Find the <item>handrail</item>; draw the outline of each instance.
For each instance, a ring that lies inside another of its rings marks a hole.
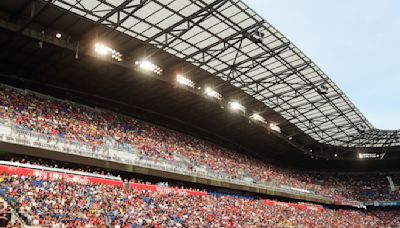
[[[11,142],[9,143],[19,144],[61,152],[99,159],[111,161],[164,171],[187,175],[235,184],[263,189],[272,191],[306,196],[310,196],[316,199],[325,200],[330,200],[329,198],[308,190],[304,189],[299,190],[294,188],[274,184],[273,181],[267,183],[263,182],[256,183],[253,178],[252,181],[245,180],[245,177],[239,176],[234,178],[222,173],[218,173],[208,169],[204,173],[198,169],[188,170],[184,162],[173,161],[161,158],[149,157],[137,152],[135,148],[115,145],[99,145],[88,143],[74,141],[54,136],[44,134],[25,129],[12,123],[11,121],[5,121],[3,118],[0,122],[0,141]]]
[[[38,165],[23,163],[16,162],[4,161],[0,160],[0,165],[14,166],[16,167],[32,169],[40,170],[45,171],[62,173],[76,175],[85,176],[104,179],[121,181],[122,179],[119,177],[98,174],[80,171],[69,170],[67,169],[55,168]]]

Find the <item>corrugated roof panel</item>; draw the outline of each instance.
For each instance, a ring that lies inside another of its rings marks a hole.
[[[246,92],[253,94],[256,83],[262,93],[252,95],[257,99],[272,98],[263,102],[277,111],[283,110],[282,115],[294,123],[317,140],[324,140],[321,135],[327,136],[326,142],[340,145],[347,140],[341,138],[344,134],[352,135],[357,134],[360,123],[365,126],[367,131],[373,131],[373,127],[335,84],[303,53],[283,35],[261,17],[239,0],[228,0],[224,5],[220,5],[217,1],[207,0],[192,1],[188,0],[168,0],[164,1],[150,1],[139,9],[116,29],[144,41],[157,35],[150,43],[155,44],[163,44],[166,37],[174,42],[162,48],[170,53],[189,60],[196,64],[201,64],[192,60],[201,59],[205,56],[206,65],[198,65],[212,74],[218,71],[224,71],[216,76],[226,78],[226,69],[237,63],[236,74],[244,74],[239,78],[254,83],[244,85],[235,80],[234,85],[241,88]],[[54,4],[95,21],[106,15],[112,9],[123,2],[123,0],[105,1],[89,0],[55,0]],[[333,125],[342,122],[350,126],[340,134],[336,131],[331,130],[320,134],[315,134],[309,124],[300,122],[312,118],[319,118],[316,112],[325,113],[348,113],[323,125]],[[290,104],[297,106],[301,105],[310,106],[314,102],[322,102],[332,97],[331,103],[322,106],[316,103],[317,108],[307,117],[301,116],[297,117],[294,110],[286,112]],[[130,9],[123,9],[122,18],[131,11],[134,5],[129,3]],[[117,19],[116,14],[112,14],[106,21],[115,23]],[[219,9],[207,9],[212,3]],[[278,106],[274,106],[276,99],[283,103]],[[176,27],[166,31],[164,30],[177,23]],[[236,42],[232,47],[226,47]],[[284,98],[273,97],[278,95]]]

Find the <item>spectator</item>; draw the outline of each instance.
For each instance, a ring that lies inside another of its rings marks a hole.
[[[3,176],[4,182],[0,185],[1,193],[10,205],[17,211],[27,224],[38,226],[65,227],[374,227],[381,226],[385,223],[374,215],[361,211],[323,209],[323,211],[303,210],[278,204],[269,207],[260,200],[256,200],[233,197],[216,197],[211,195],[201,196],[184,195],[173,192],[155,192],[133,190],[127,191],[122,188],[104,185],[69,183],[62,181],[48,181],[34,177]]]
[[[124,148],[130,148],[138,153],[142,160],[154,159],[158,162],[167,161],[174,161],[175,165],[192,172],[205,172],[234,179],[244,180],[248,178],[254,183],[293,187],[310,190],[317,194],[326,196],[336,200],[357,200],[364,201],[387,200],[400,200],[400,195],[398,191],[391,192],[388,182],[384,176],[327,175],[310,173],[306,174],[280,168],[238,153],[222,148],[211,143],[125,116],[105,111],[94,109],[70,102],[54,99],[26,91],[22,91],[8,87],[0,86],[0,119],[10,121],[18,128],[40,133],[75,142],[81,144],[91,145],[93,153],[98,152],[97,148],[102,146],[111,141]],[[394,177],[395,183],[399,183],[400,181]],[[188,160],[190,165],[181,160]],[[120,159],[117,155],[116,159]]]

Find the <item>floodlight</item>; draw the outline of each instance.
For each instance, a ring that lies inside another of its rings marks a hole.
[[[55,36],[56,38],[60,39],[62,36],[62,34],[60,33],[56,33]]]
[[[101,55],[105,56],[109,56],[114,59],[120,62],[121,60],[122,62],[122,54],[115,50],[101,43],[95,43],[95,52]]]
[[[271,123],[270,125],[270,129],[279,133],[281,133],[281,131],[280,127],[275,124],[276,123]]]
[[[234,110],[239,110],[243,112],[247,111],[246,110],[244,106],[239,103],[235,101],[232,101],[228,103],[231,109]]]
[[[195,87],[195,83],[191,80],[184,76],[178,74],[177,77],[177,79],[176,79],[178,83],[189,87],[193,88]]]
[[[161,75],[163,70],[162,69],[151,62],[146,60],[141,60],[143,61],[135,61],[135,65],[136,65],[141,69],[147,71],[152,72],[156,74]]]
[[[359,160],[360,159],[371,159],[380,158],[381,155],[378,153],[358,153]]]
[[[266,123],[265,118],[258,114],[259,113],[255,113],[251,115],[250,118],[257,121],[261,122]]]
[[[106,46],[102,44],[96,43],[95,46],[95,52],[102,55],[106,55],[108,51],[107,52],[107,48]]]
[[[222,99],[222,95],[208,87],[206,87],[205,92],[208,96],[212,97],[218,100],[221,100]]]

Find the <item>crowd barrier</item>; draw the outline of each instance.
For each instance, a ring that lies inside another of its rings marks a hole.
[[[72,174],[67,172],[48,171],[46,166],[41,169],[37,169],[25,168],[14,166],[0,165],[0,173],[6,174],[12,176],[10,175],[27,176],[33,176],[40,177],[41,179],[53,181],[56,180],[63,180],[69,182],[74,182],[82,184],[103,184],[117,186],[122,187],[124,183],[120,180],[114,180],[107,178],[103,178],[88,176]]]
[[[286,207],[290,207],[303,210],[311,210],[320,212],[324,210],[324,208],[319,206],[304,205],[300,204],[290,203],[281,202],[266,200],[264,200],[264,204],[268,206],[277,206],[277,205]]]
[[[204,196],[208,195],[207,192],[203,191],[197,191],[185,189],[180,189],[168,187],[162,187],[155,185],[151,185],[135,183],[129,183],[130,189],[143,190],[158,192],[165,194],[172,193],[174,193],[180,195],[187,195]]]

